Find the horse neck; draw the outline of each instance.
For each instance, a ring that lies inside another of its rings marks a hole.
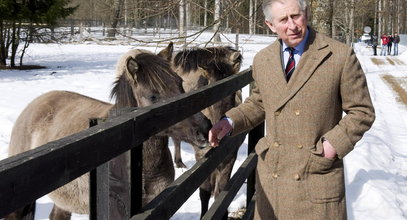
[[[213,124],[217,122],[224,116],[227,111],[236,106],[236,104],[235,95],[230,95],[218,102],[204,109],[202,112],[211,122]]]
[[[153,175],[152,173],[158,174],[167,170],[173,166],[172,158],[171,153],[168,147],[168,137],[164,137],[152,136],[147,140],[143,142],[143,172],[147,175]]]

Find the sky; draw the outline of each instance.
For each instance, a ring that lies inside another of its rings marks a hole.
[[[400,45],[400,56],[373,57],[372,49],[363,44],[355,44],[354,48],[365,72],[371,97],[376,111],[376,119],[372,127],[356,145],[354,150],[345,157],[345,169],[346,197],[349,220],[378,220],[387,219],[398,220],[407,219],[407,106],[399,101],[398,96],[382,78],[385,74],[392,76],[401,82],[401,86],[407,91],[407,56],[406,47]],[[111,102],[109,95],[115,75],[116,63],[120,56],[131,49],[141,48],[156,52],[167,45],[163,44],[147,45],[141,46],[134,42],[119,41],[107,43],[96,41],[87,41],[82,43],[56,44],[32,44],[28,49],[25,59],[25,64],[44,65],[46,69],[20,71],[14,70],[0,70],[0,128],[0,159],[6,158],[8,145],[12,128],[15,120],[27,104],[36,97],[51,90],[65,90],[72,91],[105,101]],[[249,67],[256,52],[274,41],[274,37],[250,35],[239,35],[239,47],[244,58],[241,71]],[[176,220],[199,219],[200,209],[199,192],[195,192],[171,219]],[[37,208],[36,219],[47,219],[53,204],[49,197],[45,196],[37,200]],[[195,162],[193,149],[187,144],[183,143],[182,148],[183,161],[188,167],[192,167]],[[245,206],[245,184],[229,208],[231,213]],[[247,141],[240,148],[234,171],[240,166],[247,154]],[[201,45],[212,35],[205,33],[195,41]],[[222,35],[222,42],[233,46],[228,40],[237,38],[232,35]],[[74,214],[73,219],[87,219],[87,216]],[[177,169],[176,178],[188,169]],[[243,88],[243,95],[247,98],[248,88]],[[169,146],[173,153],[173,145],[170,141]]]

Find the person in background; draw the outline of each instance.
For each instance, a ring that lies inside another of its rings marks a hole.
[[[388,36],[388,42],[387,46],[388,50],[388,55],[391,55],[391,50],[392,48],[393,38],[391,34],[389,35]]]
[[[386,56],[388,54],[386,54],[388,50],[387,46],[388,42],[388,36],[387,38],[386,34],[383,34],[381,38],[381,51],[380,55],[382,56]]]
[[[393,54],[394,56],[398,55],[398,45],[400,41],[400,37],[398,33],[396,32],[394,37],[393,40],[394,54]]]
[[[235,135],[253,128],[266,121],[266,135],[257,144],[255,150],[258,156],[256,171],[256,203],[254,218],[268,220],[278,219],[327,220],[347,218],[346,208],[343,158],[353,149],[356,143],[371,126],[375,118],[374,110],[367,85],[365,75],[352,48],[331,38],[317,32],[307,25],[307,0],[263,0],[263,9],[267,26],[278,35],[278,40],[257,53],[253,61],[253,76],[256,86],[251,95],[240,105],[228,111],[225,118],[214,124],[209,133],[209,140],[213,146],[218,146],[221,139],[226,135]]]
[[[377,43],[378,45],[377,40],[377,36],[375,35],[372,36],[372,41],[373,55],[376,56],[377,54]]]

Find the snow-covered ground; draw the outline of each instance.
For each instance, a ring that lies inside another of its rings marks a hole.
[[[376,120],[372,127],[358,143],[353,151],[345,157],[346,175],[346,191],[349,219],[363,220],[368,219],[389,219],[396,220],[407,219],[407,106],[399,102],[397,95],[381,78],[385,73],[405,82],[401,85],[407,90],[407,53],[403,53],[407,48],[400,46],[400,56],[373,57],[371,48],[356,44],[355,49],[366,74],[371,95],[376,111]],[[34,64],[46,66],[46,69],[20,71],[0,70],[0,137],[0,159],[6,158],[11,129],[15,120],[26,105],[34,98],[50,90],[69,90],[84,94],[101,100],[108,101],[112,83],[115,75],[115,65],[118,58],[128,50],[134,48],[142,48],[157,52],[166,45],[139,46],[134,43],[115,45],[101,45],[94,42],[86,42],[82,44],[33,44],[29,47],[24,64]],[[276,39],[272,37],[241,35],[239,47],[244,57],[243,70],[250,66],[255,53]],[[199,196],[196,191],[185,205],[171,218],[175,220],[199,219],[200,205]],[[37,210],[36,219],[47,219],[53,203],[45,196],[37,201]],[[185,164],[190,168],[195,162],[192,148],[184,143],[182,155]],[[245,206],[244,186],[230,207],[230,212]],[[247,154],[246,145],[243,145],[240,150],[235,169],[241,164]],[[204,34],[196,40],[203,42],[211,34]],[[176,169],[177,178],[183,173],[186,169]],[[86,216],[75,215],[74,219],[86,219]],[[235,39],[235,35],[229,35],[228,39]],[[243,93],[247,97],[247,87]],[[170,149],[173,150],[173,144],[170,142]],[[222,42],[229,42],[225,38]],[[372,58],[377,59],[373,63]]]

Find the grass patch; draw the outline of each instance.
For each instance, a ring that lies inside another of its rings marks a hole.
[[[405,65],[405,63],[401,60],[397,58],[393,58],[393,60],[396,64],[401,65]]]
[[[381,59],[375,58],[371,58],[372,62],[377,65],[383,65],[386,63]]]
[[[395,62],[391,59],[388,57],[386,58],[388,62],[392,65],[395,65]]]
[[[389,75],[383,75],[382,77],[398,95],[397,100],[398,101],[402,102],[403,104],[407,106],[407,93],[405,89],[401,86],[401,84],[405,85],[407,80],[407,78],[405,77],[397,78],[393,76]]]

